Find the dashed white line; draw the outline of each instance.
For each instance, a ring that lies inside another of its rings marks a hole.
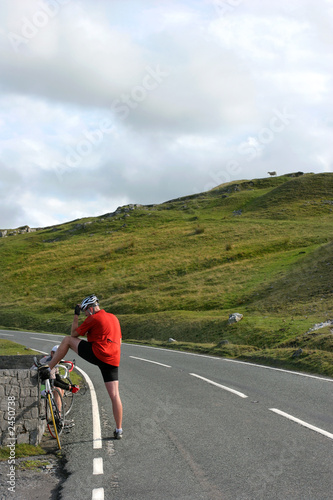
[[[270,408],[270,412],[271,411],[284,417],[301,425],[312,430],[325,436],[331,439],[333,439],[333,434],[326,431],[313,425],[299,419],[278,409]]]
[[[92,490],[92,500],[104,500],[104,488],[96,488]]]
[[[165,348],[148,346],[144,346],[137,344],[128,344],[124,343],[128,346],[134,345],[133,346],[141,348],[157,350],[175,354],[206,358],[220,362],[225,362],[224,361],[232,363],[242,364],[246,366],[259,368],[281,372],[287,373],[293,375],[299,376],[316,379],[321,380],[319,381],[333,382],[333,378],[327,378],[320,376],[313,375],[295,371],[278,368],[257,364],[249,362],[225,358],[217,356],[212,356],[201,354],[182,351],[172,350]]]
[[[170,367],[172,366],[168,365],[154,361],[145,359],[143,358],[133,356],[129,356],[130,358],[139,360],[154,364],[169,368],[172,368]]]
[[[93,459],[93,475],[99,475],[104,473],[103,470],[103,459],[100,457]]]
[[[99,411],[98,405],[97,398],[94,386],[90,378],[83,370],[76,366],[76,369],[82,373],[86,380],[90,390],[91,399],[92,407],[93,429],[93,448],[98,449],[102,448],[101,429]]]
[[[13,336],[11,337],[15,336],[13,334],[9,334],[1,332],[0,331],[0,335],[9,336]]]
[[[217,383],[211,380],[198,375],[193,373],[190,373],[190,375],[198,378],[210,384],[225,390],[239,396],[239,397],[243,398],[247,398],[248,396],[240,392],[223,385]]]

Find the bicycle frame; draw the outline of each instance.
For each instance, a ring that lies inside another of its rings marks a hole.
[[[64,390],[59,387],[53,385],[50,379],[46,379],[44,382],[45,386],[45,390],[46,402],[45,409],[47,425],[49,431],[52,437],[57,439],[59,449],[61,449],[61,445],[59,436],[64,428],[65,417],[69,412],[73,405],[74,395],[72,390],[68,391]],[[54,367],[58,369],[59,376],[72,387],[73,385],[69,377],[69,373],[74,369],[75,361],[69,361],[63,360]],[[34,363],[37,368],[42,366],[35,356]]]
[[[51,385],[50,379],[45,379],[44,383],[45,385],[45,394],[47,398],[48,406],[53,426],[54,430],[55,437],[60,451],[61,450],[61,446],[58,429],[58,424],[59,422],[63,423],[63,421],[56,403]],[[37,359],[37,357],[34,357],[34,363],[36,367],[40,367],[41,365]],[[47,424],[50,434],[54,437],[49,427],[48,422]],[[57,413],[56,418],[54,414],[54,410],[55,408]],[[47,405],[46,407],[46,420],[47,418]],[[62,398],[61,401],[62,403]]]

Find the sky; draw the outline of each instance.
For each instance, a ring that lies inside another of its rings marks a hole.
[[[208,190],[224,182],[267,177],[274,171],[279,175],[294,172],[332,172],[332,146],[333,0],[56,0],[1,0],[0,9],[0,228],[43,227],[85,217],[102,215],[126,204],[152,204]]]

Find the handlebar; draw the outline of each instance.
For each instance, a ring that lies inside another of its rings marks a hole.
[[[71,372],[74,368],[75,364],[75,360],[71,361],[63,360],[58,363],[60,364],[66,368],[68,372]],[[70,366],[67,366],[68,365]]]

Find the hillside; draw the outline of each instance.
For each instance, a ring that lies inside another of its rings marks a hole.
[[[178,346],[187,342],[212,344],[201,349],[223,355],[293,366],[333,375],[331,332],[327,331],[316,347],[316,340],[312,334],[311,352],[296,359],[291,357],[296,347],[308,347],[308,331],[313,325],[333,317],[333,237],[333,174],[289,175],[227,183],[210,191],[180,198],[152,206],[131,205],[119,208],[115,212],[26,233],[0,238],[2,314],[0,324],[5,327],[69,333],[74,304],[89,293],[96,293],[105,309],[118,315],[121,321],[125,339],[166,341],[170,336],[178,340]],[[234,312],[243,313],[244,319],[235,325],[227,325],[228,315]],[[223,347],[217,345],[224,340]]]

